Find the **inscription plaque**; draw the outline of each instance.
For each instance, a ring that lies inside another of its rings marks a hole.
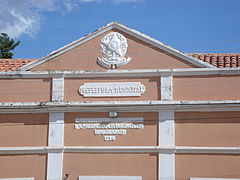
[[[75,121],[75,129],[82,130],[92,129],[94,135],[98,135],[103,136],[104,141],[116,141],[117,138],[116,135],[127,135],[127,129],[140,129],[138,130],[144,129],[143,118],[97,118],[90,119],[92,118],[76,118]]]
[[[126,96],[124,97],[135,96],[141,96],[145,91],[145,86],[139,82],[114,82],[112,83],[85,83],[82,85],[81,85],[79,89],[79,93],[85,97],[121,97]]]

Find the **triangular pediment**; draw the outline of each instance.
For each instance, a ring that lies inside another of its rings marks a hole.
[[[161,42],[137,31],[121,24],[116,22],[113,22],[69,44],[54,51],[48,55],[22,67],[18,70],[41,70],[93,70],[103,70],[108,69],[96,60],[104,55],[101,53],[100,42],[103,37],[110,33],[119,33],[125,37],[127,41],[128,45],[127,52],[125,56],[126,58],[130,57],[132,60],[128,63],[118,68],[121,69],[164,69],[187,68],[197,68],[201,67],[205,68],[210,67],[215,67],[207,63],[202,61],[196,58],[192,57],[173,48],[164,44]]]

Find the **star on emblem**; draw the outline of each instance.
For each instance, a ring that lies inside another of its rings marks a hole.
[[[117,67],[127,64],[131,59],[130,57],[126,58],[124,57],[127,51],[127,48],[128,46],[126,38],[124,36],[117,32],[111,32],[102,38],[101,41],[100,45],[103,56],[103,58],[98,58],[97,61],[99,64],[107,68],[111,68],[114,69]]]

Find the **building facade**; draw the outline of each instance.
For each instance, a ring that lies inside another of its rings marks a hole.
[[[238,138],[240,134],[240,54],[226,54],[219,58],[215,55],[185,54],[135,30],[129,28],[121,24],[113,22],[84,37],[65,46],[40,59],[34,60],[19,60],[11,65],[10,60],[1,61],[5,66],[6,72],[0,72],[0,91],[1,95],[0,112],[0,180],[129,180],[221,180],[240,179],[240,142]],[[11,67],[17,64],[17,68]]]

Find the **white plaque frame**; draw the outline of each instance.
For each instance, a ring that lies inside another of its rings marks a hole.
[[[80,94],[84,97],[135,97],[137,96],[138,97],[142,95],[145,91],[145,86],[139,82],[110,82],[106,83],[85,83],[79,87],[79,94]]]

